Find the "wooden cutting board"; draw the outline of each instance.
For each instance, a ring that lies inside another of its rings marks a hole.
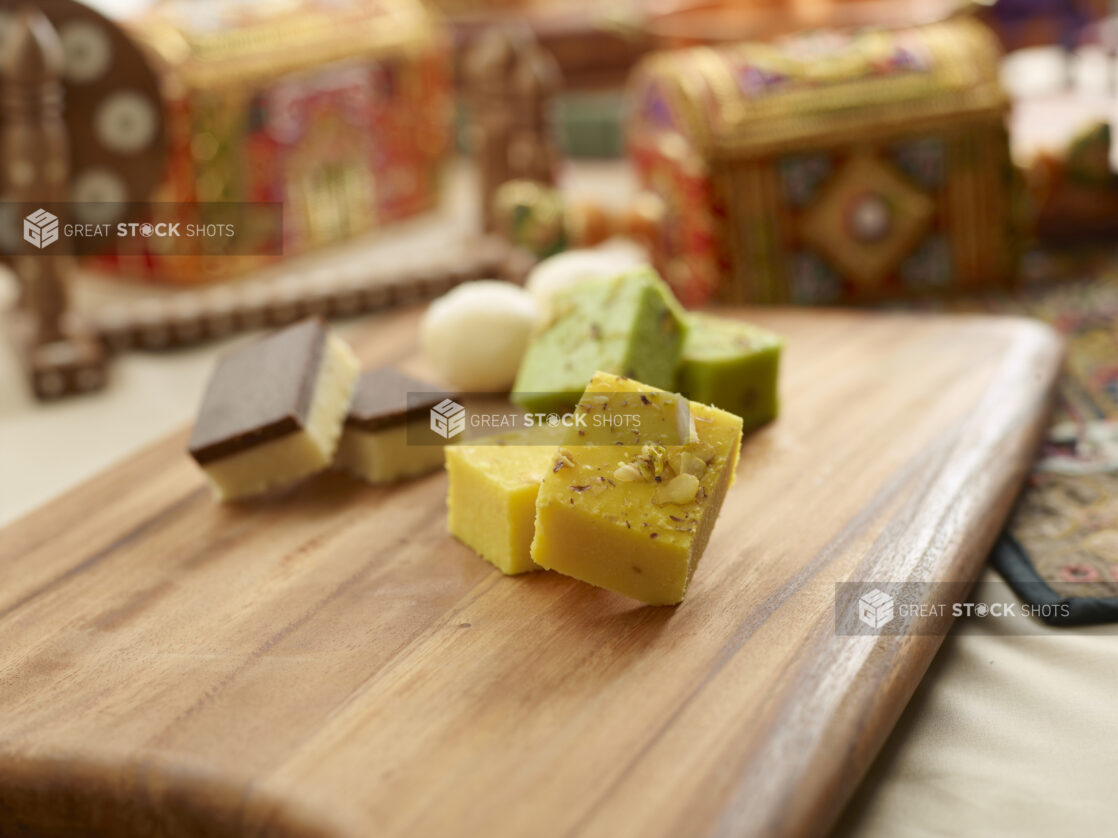
[[[582,836],[818,835],[825,832],[879,749],[941,642],[915,619],[900,636],[835,636],[835,582],[853,579],[974,579],[1026,473],[1059,363],[1059,340],[1039,325],[1013,319],[761,311],[750,317],[787,336],[781,420],[747,439],[738,475],[684,605],[652,608],[547,572],[506,579],[446,535],[442,473],[394,488],[369,488],[335,475],[319,478],[282,500],[236,508],[214,506],[179,433],[145,450],[0,533],[0,831],[1,835]],[[414,363],[416,312],[371,320],[354,342],[365,363]]]

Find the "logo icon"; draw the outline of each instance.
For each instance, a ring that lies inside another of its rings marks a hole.
[[[432,431],[446,439],[450,439],[464,431],[466,422],[465,407],[448,398],[441,401],[430,410],[430,426]]]
[[[874,629],[878,629],[890,623],[894,616],[894,598],[879,589],[875,588],[861,597],[858,602],[858,616],[861,622]]]
[[[57,217],[44,209],[40,209],[24,218],[23,237],[26,242],[40,249],[45,248],[59,239],[59,222]]]

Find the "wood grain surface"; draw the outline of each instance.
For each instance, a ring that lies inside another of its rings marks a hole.
[[[1061,351],[1057,339],[1037,324],[1011,319],[759,311],[749,317],[787,336],[780,420],[746,439],[738,477],[683,605],[652,608],[547,572],[506,579],[446,534],[442,473],[394,488],[371,488],[328,474],[275,502],[215,507],[179,432],[0,532],[0,835],[350,836],[682,836],[815,835],[825,832],[883,742],[941,642],[914,618],[899,636],[847,637],[834,633],[835,583],[845,579],[973,580],[1014,499],[1039,436]],[[416,312],[370,319],[354,344],[366,364],[399,363],[415,372]]]

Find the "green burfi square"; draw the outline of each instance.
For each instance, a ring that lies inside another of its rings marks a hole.
[[[550,320],[530,344],[519,369],[511,400],[530,411],[560,411],[575,405],[591,377],[599,370],[628,377],[660,389],[672,390],[686,332],[686,315],[668,287],[651,268],[643,267],[615,277],[584,282],[558,295],[553,302]]]
[[[779,406],[777,385],[782,342],[776,334],[744,322],[698,314],[692,314],[677,377],[676,389],[691,400],[715,406],[741,417],[745,431],[758,427],[777,417]]]

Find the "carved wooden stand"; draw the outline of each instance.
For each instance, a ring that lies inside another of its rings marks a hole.
[[[19,297],[15,309],[9,313],[9,332],[36,398],[45,399],[102,388],[106,379],[106,360],[102,345],[68,308],[67,282],[73,270],[73,260],[67,255],[49,252],[50,242],[43,239],[57,236],[58,218],[38,206],[65,201],[69,172],[69,141],[63,117],[62,48],[53,26],[41,12],[28,5],[15,16],[2,48],[3,60],[0,93],[0,155],[13,202],[29,212],[22,224],[23,247],[10,261],[19,285]]]
[[[537,44],[530,30],[511,27],[494,27],[479,37],[465,58],[466,95],[470,116],[470,146],[478,171],[480,210],[484,232],[493,232],[497,226],[494,214],[494,196],[501,185],[511,180],[526,180],[549,185],[555,184],[559,158],[550,112],[561,81],[555,60]]]

